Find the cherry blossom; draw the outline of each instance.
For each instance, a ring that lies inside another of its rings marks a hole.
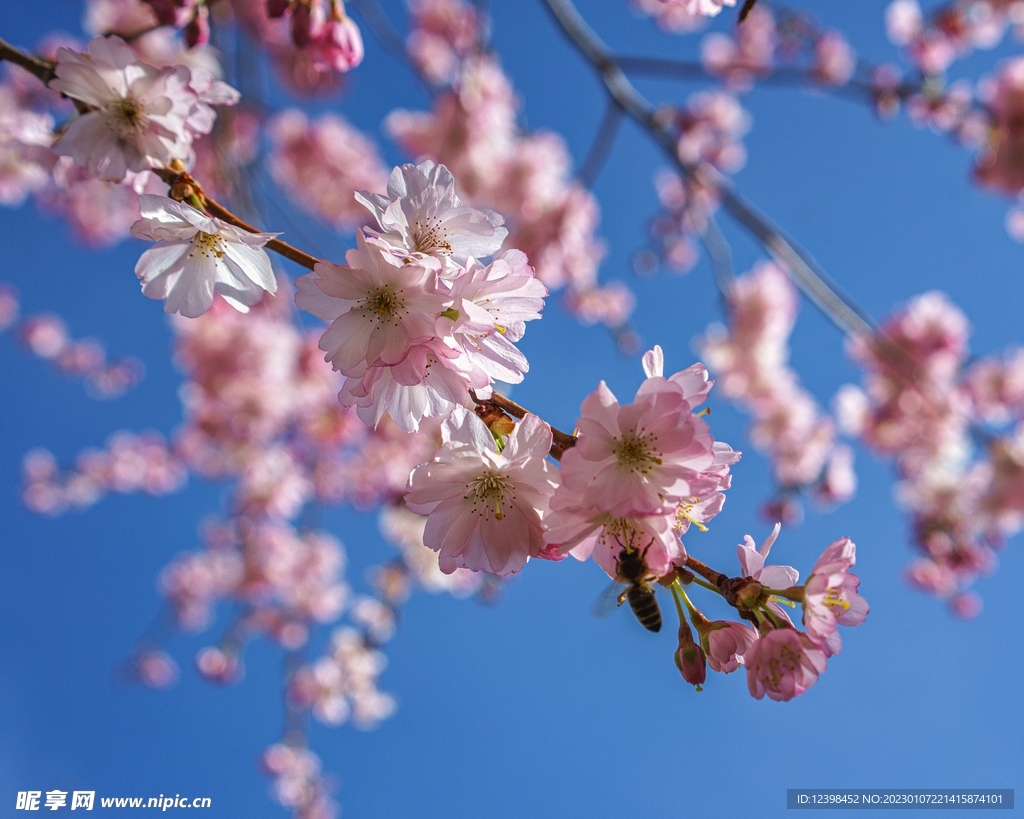
[[[705,422],[693,414],[691,406],[679,392],[666,387],[650,386],[650,379],[638,390],[635,403],[622,407],[604,382],[582,403],[579,423],[579,443],[563,457],[563,480],[566,488],[583,494],[587,503],[604,509],[616,517],[664,511],[695,492],[708,469],[714,465],[713,440]]]
[[[860,580],[856,575],[849,572],[855,562],[856,546],[848,537],[833,542],[817,560],[805,584],[803,623],[811,640],[823,650],[828,657],[840,652],[841,640],[837,630],[838,625],[857,626],[865,621],[869,608],[867,603],[857,592]]]
[[[763,542],[760,547],[756,547],[750,535],[744,536],[744,543],[737,547],[737,554],[743,575],[752,578],[767,587],[782,590],[795,585],[799,579],[799,572],[791,566],[779,565],[766,565],[765,561],[781,529],[781,524],[777,523],[770,534]]]
[[[745,662],[745,655],[758,638],[756,632],[748,626],[740,623],[727,621],[697,621],[696,626],[700,636],[700,641],[709,664],[713,670],[724,673],[731,673]]]
[[[56,77],[51,83],[52,88],[92,108],[71,121],[53,146],[59,155],[69,156],[97,177],[119,182],[127,172],[167,165],[171,160],[187,158],[194,130],[202,128],[208,131],[213,121],[200,106],[199,97],[190,85],[192,77],[186,66],[158,69],[139,61],[131,48],[117,36],[93,38],[85,55],[63,48],[57,52]]]
[[[521,421],[499,450],[490,431],[476,415],[458,407],[442,428],[445,442],[432,461],[416,468],[411,475],[406,502],[412,511],[428,516],[423,538],[425,545],[439,553],[441,571],[451,572],[460,567],[504,576],[521,570],[528,560],[546,551],[542,523],[548,512],[550,500],[558,482],[556,469],[545,460],[551,445],[551,428],[531,414]]]
[[[760,700],[766,695],[774,701],[787,701],[806,692],[826,669],[826,654],[820,649],[804,634],[791,628],[780,628],[768,632],[753,643],[744,654],[744,662],[747,672],[748,689],[753,697]]]
[[[428,160],[416,165],[404,165],[396,168],[389,177],[386,196],[362,190],[356,194],[357,200],[367,208],[376,220],[379,231],[370,231],[372,235],[391,246],[398,255],[412,254],[414,258],[424,256],[438,258],[444,262],[448,271],[455,265],[464,264],[469,257],[480,258],[490,256],[500,248],[508,232],[503,226],[504,219],[494,212],[463,205],[456,193],[454,177],[446,167]]]
[[[286,109],[271,119],[267,126],[273,146],[269,161],[270,171],[276,182],[283,186],[297,205],[337,227],[349,227],[363,223],[367,218],[366,212],[354,198],[355,191],[363,188],[380,189],[386,184],[387,175],[373,142],[339,116],[328,114],[316,120],[309,120],[299,109]]]
[[[819,500],[847,501],[856,489],[856,478],[851,466],[852,452],[838,443],[835,423],[823,412],[811,394],[800,385],[798,377],[789,365],[788,339],[796,320],[797,293],[783,269],[773,263],[764,263],[734,281],[728,296],[729,326],[712,325],[700,343],[700,352],[716,375],[725,394],[750,411],[755,421],[750,433],[753,443],[771,456],[774,475],[783,492],[813,485]]]
[[[488,378],[508,383],[521,382],[529,366],[524,354],[513,345],[525,334],[525,322],[539,318],[548,291],[535,276],[525,254],[518,250],[504,251],[496,260],[486,267],[474,261],[454,280],[450,293],[452,308],[457,317],[453,319],[446,314],[439,326],[444,327],[446,321],[452,321],[452,328],[446,332],[460,346],[471,363],[487,374]]]
[[[347,251],[345,267],[324,261],[318,263],[314,271],[298,280],[297,306],[332,323],[319,342],[334,368],[351,377],[361,377],[371,365],[398,365],[406,359],[411,347],[434,337],[436,322],[449,303],[436,284],[438,265],[427,258],[423,263],[405,263],[376,240],[368,240],[357,234],[357,249]]]
[[[150,298],[165,300],[165,312],[195,318],[211,308],[215,291],[237,310],[244,312],[262,299],[264,292],[276,293],[277,285],[264,245],[278,234],[249,233],[206,214],[185,203],[145,193],[140,198],[141,219],[132,226],[133,235],[158,242],[140,257],[135,270],[142,283],[143,294]]]

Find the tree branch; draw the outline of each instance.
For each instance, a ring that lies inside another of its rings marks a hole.
[[[54,65],[49,61],[34,56],[20,50],[0,38],[0,61],[7,61],[19,66],[40,79],[44,84],[48,84],[55,76]]]
[[[738,222],[756,237],[773,257],[780,262],[797,285],[820,310],[837,326],[848,334],[873,337],[875,329],[873,322],[862,310],[840,292],[809,253],[791,241],[765,216],[735,192],[728,180],[705,166],[695,166],[681,161],[676,150],[676,139],[670,124],[633,86],[609,50],[581,16],[571,0],[542,0],[567,37],[597,70],[612,100],[631,118],[645,129],[686,177],[716,192],[723,208]]]
[[[623,113],[620,107],[610,102],[606,110],[589,151],[576,174],[578,181],[586,187],[591,187],[602,169],[611,151],[621,123]]]

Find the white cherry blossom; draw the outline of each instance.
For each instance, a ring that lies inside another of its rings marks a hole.
[[[264,291],[274,294],[278,286],[269,258],[262,246],[279,234],[249,233],[205,214],[188,204],[157,195],[145,194],[139,196],[141,219],[132,225],[131,231],[136,237],[156,241],[156,245],[143,253],[134,269],[142,284],[143,294],[150,298],[165,300],[165,312],[195,318],[210,309],[215,291],[240,312],[244,312],[262,299]]]
[[[471,257],[479,259],[492,255],[500,248],[507,235],[503,217],[493,211],[464,206],[455,191],[455,179],[446,167],[428,160],[417,165],[407,164],[395,168],[389,178],[386,196],[360,190],[355,198],[374,215],[380,232],[370,231],[393,248],[396,254],[432,256],[444,262],[446,273],[453,274]]]
[[[473,364],[487,374],[488,378],[508,383],[520,383],[529,367],[525,355],[513,345],[524,336],[526,321],[540,318],[548,290],[536,277],[523,252],[509,249],[487,267],[471,259],[466,269],[459,274],[451,284],[452,314],[443,320],[451,322],[451,334]]]
[[[117,36],[93,38],[85,55],[66,48],[57,49],[56,76],[49,87],[91,108],[72,119],[53,147],[57,154],[70,157],[98,178],[121,182],[127,172],[165,166],[173,160],[189,158],[193,136],[211,131],[214,119],[213,105],[235,104],[238,92],[199,68],[194,74],[184,64],[158,68],[140,61],[134,51]]]

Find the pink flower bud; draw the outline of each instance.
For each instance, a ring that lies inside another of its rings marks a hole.
[[[327,22],[323,34],[321,47],[327,62],[337,71],[344,72],[356,67],[361,63],[364,55],[364,48],[361,34],[358,27],[352,19],[343,15],[340,20],[333,19]]]
[[[683,622],[680,626],[678,634],[679,638],[679,644],[674,656],[675,662],[685,681],[695,686],[698,691],[702,690],[702,684],[706,678],[706,659],[703,649],[694,641],[689,625]]]

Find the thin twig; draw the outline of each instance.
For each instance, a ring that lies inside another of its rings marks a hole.
[[[735,279],[730,245],[721,232],[713,213],[704,214],[705,224],[703,229],[700,233],[701,238],[709,257],[717,286],[727,306],[733,287]]]
[[[623,116],[621,108],[613,103],[609,102],[592,144],[576,175],[579,182],[586,187],[591,187],[602,169],[614,144]]]
[[[393,25],[385,12],[376,0],[350,0],[351,5],[357,10],[372,35],[389,55],[398,62],[408,63],[404,40]]]
[[[816,90],[861,103],[874,100],[876,92],[871,82],[853,78],[842,84],[836,85],[821,82],[810,69],[796,66],[778,66],[772,68],[770,73],[762,73],[761,67],[750,67],[750,74],[759,87],[794,88],[812,87]],[[698,80],[721,80],[700,62],[648,56],[616,55],[615,62],[625,73],[651,76]],[[920,90],[915,86],[912,90]]]
[[[810,254],[790,241],[772,222],[738,194],[724,177],[703,166],[694,166],[684,162],[678,157],[672,125],[633,86],[609,50],[581,16],[571,0],[543,0],[546,6],[571,42],[594,65],[613,101],[629,116],[647,130],[680,171],[688,178],[715,191],[723,208],[758,239],[770,254],[780,262],[800,289],[831,321],[848,334],[870,337],[874,334],[874,325],[868,316],[850,300],[841,294]]]

